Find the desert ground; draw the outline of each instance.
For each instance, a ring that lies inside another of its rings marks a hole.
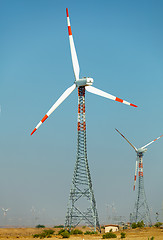
[[[41,239],[39,238],[33,238],[33,235],[39,233],[40,233],[44,230],[43,229],[29,228],[0,228],[0,239],[2,240],[17,239],[28,240]],[[137,229],[129,229],[122,231],[126,233],[126,240],[151,240],[151,237],[154,237],[154,240],[163,240],[163,229],[160,229],[152,227],[151,228]],[[72,240],[98,240],[102,239],[102,236],[104,232],[103,232],[100,234],[91,236],[89,235],[80,235],[74,236],[76,235],[71,235],[69,239]],[[55,231],[51,238],[49,239],[56,240],[61,239],[63,238],[59,235],[57,235],[57,233],[59,230],[60,229],[50,228],[53,229]],[[119,232],[116,232],[117,238],[115,239],[121,239],[120,235],[121,231],[117,231]],[[86,231],[85,228],[83,232]]]

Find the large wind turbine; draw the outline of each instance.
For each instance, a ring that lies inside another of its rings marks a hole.
[[[96,207],[95,199],[94,197],[90,175],[87,158],[86,135],[85,109],[85,90],[100,96],[113,100],[135,107],[138,107],[133,104],[98,89],[92,86],[93,82],[93,78],[87,77],[80,78],[79,75],[80,71],[79,64],[76,52],[71,29],[69,16],[68,9],[66,9],[67,17],[68,30],[73,69],[74,71],[75,81],[73,85],[66,90],[54,104],[38,124],[32,132],[31,136],[41,125],[53,112],[77,87],[78,91],[78,124],[77,128],[78,132],[77,158],[72,183],[72,187],[70,192],[69,203],[72,203],[71,207],[68,207],[65,226],[70,229],[78,224],[83,220],[90,226],[93,226],[96,231],[96,227],[100,229]],[[81,197],[85,197],[87,201],[90,200],[90,207],[83,211],[79,210],[78,206],[75,206],[76,203]]]
[[[66,9],[67,15],[67,20],[69,37],[71,54],[73,67],[75,77],[75,81],[73,85],[66,90],[55,103],[45,115],[32,132],[31,135],[38,129],[41,125],[53,112],[76,88],[84,87],[87,91],[100,96],[113,100],[129,105],[134,107],[138,107],[137,106],[133,104],[121,99],[103,91],[96,88],[92,86],[94,80],[92,79],[94,78],[87,77],[79,78],[80,69],[76,51],[74,43],[71,29],[69,16],[68,9]]]
[[[132,218],[132,222],[137,222],[142,220],[147,224],[151,224],[150,214],[146,198],[144,186],[143,173],[143,156],[147,149],[146,147],[150,145],[156,141],[156,140],[160,139],[163,135],[162,135],[154,140],[145,145],[144,146],[137,149],[121,132],[116,129],[116,130],[131,146],[135,151],[137,155],[136,162],[135,172],[134,179],[134,185],[133,190],[135,190],[136,181],[137,173],[137,169],[138,171],[138,193]]]

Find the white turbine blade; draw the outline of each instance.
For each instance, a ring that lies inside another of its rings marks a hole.
[[[92,86],[87,86],[85,87],[87,91],[100,96],[113,100],[129,105],[134,107],[138,107],[137,106],[133,104],[119,98],[107,93]]]
[[[114,129],[128,142],[132,147],[133,147],[136,152],[137,152],[137,148],[132,144],[131,145],[131,141],[130,143],[129,141],[123,134],[118,131],[118,129]]]
[[[77,80],[79,80],[79,74],[80,70],[78,61],[77,54],[76,52],[74,43],[71,29],[70,21],[69,17],[68,8],[66,8],[67,17],[68,31],[69,35],[70,47],[72,60],[73,68],[76,81]]]
[[[154,142],[162,137],[163,137],[163,135],[160,136],[154,140],[142,147],[143,148],[145,148]]]
[[[74,83],[72,86],[67,89],[55,103],[46,114],[43,118],[38,124],[32,132],[31,135],[37,130],[40,126],[53,112],[69,95],[73,92],[76,87],[76,86]]]
[[[135,191],[136,180],[137,172],[138,163],[138,159],[136,159],[135,173],[134,178],[134,185],[133,190]]]

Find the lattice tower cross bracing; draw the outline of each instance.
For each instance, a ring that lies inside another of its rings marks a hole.
[[[141,152],[137,153],[138,169],[138,189],[137,198],[135,204],[133,213],[132,218],[132,222],[139,222],[143,220],[143,222],[147,225],[152,225],[151,219],[150,217],[150,213],[146,198],[144,186],[143,168],[143,154],[144,153]],[[135,181],[137,180],[135,179],[134,179]]]
[[[92,231],[96,231],[96,229],[101,232],[98,216],[95,199],[93,191],[91,177],[89,168],[88,163],[87,155],[86,134],[85,108],[85,87],[83,86],[78,88],[78,123],[77,128],[78,132],[77,141],[77,155],[75,167],[72,182],[70,193],[69,200],[65,222],[65,226],[69,231],[75,227],[83,221],[84,221],[86,225],[90,227]],[[84,210],[81,202],[81,198],[86,200],[85,208]]]

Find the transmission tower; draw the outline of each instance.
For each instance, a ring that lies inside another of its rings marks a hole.
[[[66,218],[65,221],[65,228],[69,230],[75,227],[83,221],[84,221],[86,225],[90,227],[94,231],[101,231],[99,222],[98,217],[97,209],[93,191],[91,177],[89,168],[88,163],[87,155],[86,134],[85,110],[85,87],[83,86],[78,88],[78,124],[77,128],[78,132],[77,143],[77,155],[75,167],[73,176],[68,205]]]
[[[150,217],[150,213],[146,198],[144,186],[143,169],[143,162],[142,158],[143,156],[143,152],[139,152],[137,153],[138,169],[138,191],[137,198],[135,203],[134,210],[132,216],[132,222],[138,222],[142,221],[147,225],[152,225],[151,219]]]

